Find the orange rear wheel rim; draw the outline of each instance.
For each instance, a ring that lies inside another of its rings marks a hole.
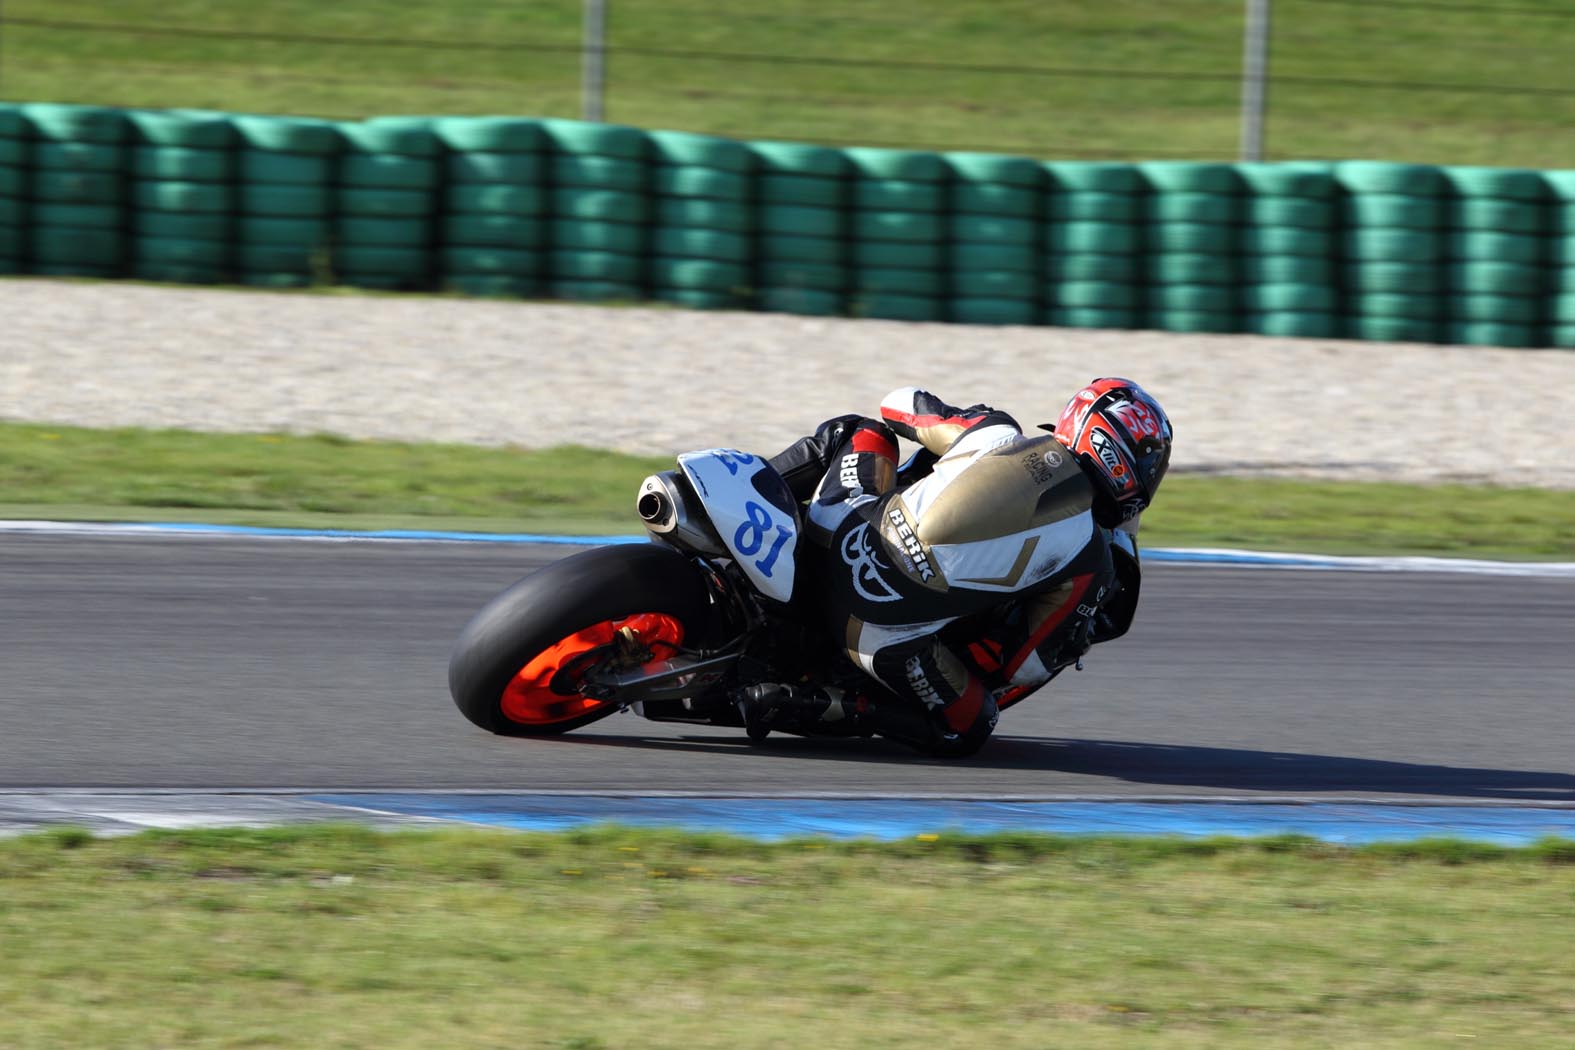
[[[627,627],[653,655],[652,663],[672,656],[682,643],[684,631],[681,621],[665,613],[639,613],[591,625],[569,635],[540,652],[521,668],[505,685],[501,699],[501,711],[509,721],[529,725],[546,725],[571,720],[609,706],[614,702],[553,690],[550,685],[558,672],[572,660],[593,649],[610,644],[619,630]]]

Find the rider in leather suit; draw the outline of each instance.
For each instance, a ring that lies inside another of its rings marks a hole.
[[[1128,379],[1098,379],[1072,398],[1049,436],[1029,437],[1009,415],[981,404],[959,409],[916,387],[899,389],[882,400],[880,421],[852,414],[829,421],[770,461],[800,500],[809,500],[802,581],[822,588],[816,600],[853,662],[875,681],[855,694],[801,687],[756,687],[739,704],[752,730],[780,729],[811,735],[882,734],[941,757],[972,754],[990,737],[1001,702],[1014,700],[1042,685],[1096,644],[1126,632],[1138,598],[1136,520],[1152,499],[1168,467],[1172,430],[1159,403]],[[897,435],[919,443],[931,469],[914,480],[898,483]]]

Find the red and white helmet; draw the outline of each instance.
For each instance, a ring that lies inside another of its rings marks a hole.
[[[1125,378],[1101,378],[1093,381],[1070,399],[1053,428],[1054,435],[1081,460],[1099,491],[1111,502],[1102,517],[1113,516],[1117,522],[1131,519],[1149,506],[1167,470],[1172,446],[1172,427],[1161,405],[1135,383]]]

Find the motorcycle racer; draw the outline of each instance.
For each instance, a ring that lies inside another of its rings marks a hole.
[[[885,396],[878,420],[856,415],[836,417],[771,460],[798,499],[808,501],[804,534],[810,542],[800,574],[850,658],[874,682],[855,692],[767,684],[746,688],[738,704],[753,735],[774,728],[810,735],[881,734],[940,757],[972,754],[989,738],[1001,705],[1041,686],[1096,644],[1125,634],[1136,609],[1139,577],[1134,533],[1168,468],[1173,430],[1160,404],[1129,379],[1101,378],[1074,394],[1047,436],[1029,437],[1011,416],[981,403],[961,409],[912,386]],[[898,479],[897,436],[919,443],[918,458]]]

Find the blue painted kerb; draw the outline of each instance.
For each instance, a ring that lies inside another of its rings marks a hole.
[[[1086,835],[1161,836],[1266,836],[1296,834],[1342,844],[1412,841],[1427,838],[1459,838],[1505,845],[1526,845],[1548,837],[1575,838],[1575,809],[1458,805],[1393,805],[1354,803],[1272,803],[1068,801],[1003,802],[950,800],[621,797],[512,794],[432,794],[396,793],[315,794],[313,801],[365,810],[527,830],[559,830],[605,823],[730,833],[768,841],[808,836],[894,840],[950,831],[978,834],[1017,831]]]

